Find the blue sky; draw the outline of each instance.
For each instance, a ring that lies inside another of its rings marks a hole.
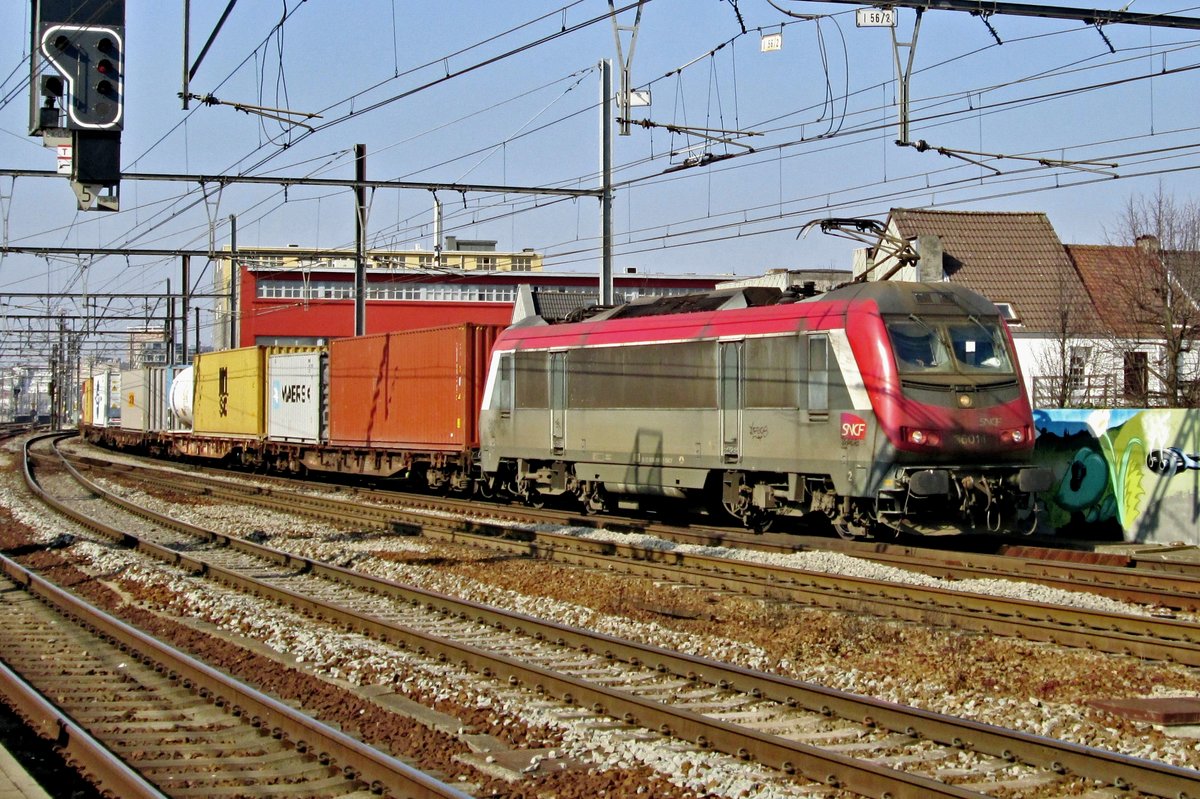
[[[815,231],[797,240],[803,223],[828,216],[885,216],[891,206],[1046,211],[1065,243],[1104,242],[1129,196],[1164,191],[1195,199],[1200,158],[1200,32],[1124,25],[1096,29],[1076,22],[996,16],[986,22],[961,12],[926,12],[914,54],[910,138],[994,164],[999,173],[959,158],[897,146],[893,52],[887,29],[855,27],[853,6],[778,0],[775,5],[818,20],[794,20],[762,0],[648,0],[630,70],[633,84],[651,90],[652,104],[633,113],[658,125],[753,132],[734,144],[710,143],[656,126],[615,138],[617,271],[757,274],[770,268],[849,267],[853,244]],[[128,0],[124,168],[129,172],[354,177],[353,145],[367,145],[369,179],[587,188],[597,184],[599,60],[617,56],[607,2],[458,0],[241,0],[190,87],[225,101],[319,114],[313,133],[223,106],[180,107],[182,3]],[[3,235],[11,245],[196,248],[228,244],[230,215],[237,215],[239,245],[345,247],[353,241],[353,199],[348,189],[209,185],[125,181],[119,214],[79,213],[65,179],[0,178]],[[534,248],[546,253],[548,270],[594,272],[598,269],[598,203],[594,200],[442,193],[449,235],[498,240],[500,249]],[[0,292],[157,292],[178,283],[178,263],[168,259],[46,259],[9,254],[0,261]],[[4,44],[1,167],[52,170],[55,154],[27,135],[28,2],[12,0],[0,7]],[[405,249],[432,244],[430,193],[380,189],[370,195],[370,246]],[[193,58],[227,3],[193,1]],[[1200,15],[1187,0],[1133,0],[1131,11]],[[686,154],[736,157],[673,172]],[[998,162],[972,153],[1059,159],[1077,166],[1047,166],[1011,157]],[[900,10],[898,37],[910,39],[915,13]],[[761,53],[762,35],[782,33],[783,49]],[[1081,160],[1118,164],[1099,173],[1078,168]],[[1078,7],[1119,9],[1127,0],[1099,0]]]

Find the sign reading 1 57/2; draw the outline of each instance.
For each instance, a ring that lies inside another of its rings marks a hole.
[[[856,27],[896,27],[896,13],[894,8],[858,8],[856,12]]]

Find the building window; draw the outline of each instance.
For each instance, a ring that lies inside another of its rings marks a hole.
[[[239,258],[236,265],[240,268],[255,268],[282,269],[284,266],[284,258],[281,256],[260,256],[255,258]]]
[[[475,267],[479,270],[495,270],[496,266],[495,258],[490,256],[477,256],[475,260]]]
[[[1077,391],[1084,387],[1087,364],[1090,360],[1092,347],[1088,346],[1075,346],[1070,348],[1068,371],[1068,390]]]
[[[1147,353],[1139,351],[1133,351],[1124,353],[1124,399],[1146,404],[1148,397],[1148,358]]]
[[[511,271],[527,272],[532,271],[532,257],[526,256],[513,256],[511,260]]]
[[[435,265],[435,255],[431,254],[422,254],[418,256],[417,261],[418,268],[425,269],[432,269]]]
[[[257,297],[265,299],[302,299],[304,295],[304,283],[297,280],[260,280],[257,284]]]
[[[1021,321],[1012,304],[1004,302],[997,302],[995,305],[1001,317],[1011,326],[1017,326],[1021,325]]]

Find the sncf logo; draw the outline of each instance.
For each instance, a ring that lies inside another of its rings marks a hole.
[[[861,440],[865,439],[866,435],[867,424],[865,420],[853,414],[847,413],[841,413],[841,437],[845,440]]]

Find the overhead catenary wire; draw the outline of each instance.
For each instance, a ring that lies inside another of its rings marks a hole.
[[[996,104],[994,108],[988,109],[988,113],[993,113],[1012,103],[1024,103],[1039,102],[1063,94],[1063,92],[1058,92],[1048,95],[1037,95]],[[866,125],[854,130],[845,131],[846,135],[866,134],[891,124],[884,120],[880,120],[872,125]],[[1113,85],[1113,81],[1084,87],[1077,87],[1065,92],[1069,93],[1087,90],[1092,90],[1106,86]],[[779,145],[780,148],[798,146],[807,140],[800,140]],[[934,122],[938,117],[934,115],[922,118],[923,122]],[[663,179],[651,178],[645,179],[645,183],[663,182]],[[984,108],[971,109],[971,113],[983,113]],[[955,111],[948,115],[952,117],[962,112]]]

